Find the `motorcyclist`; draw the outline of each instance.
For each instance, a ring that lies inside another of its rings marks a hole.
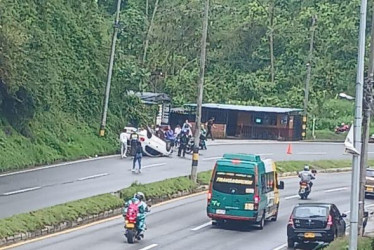
[[[304,168],[304,170],[299,173],[300,183],[303,182],[307,182],[309,186],[310,191],[312,187],[313,185],[313,184],[311,180],[314,180],[315,178],[311,171],[310,170],[309,166],[305,165]]]
[[[137,225],[137,227],[139,231],[139,235],[140,237],[144,237],[144,232],[146,228],[145,220],[146,214],[147,213],[151,211],[145,201],[145,197],[144,193],[140,192],[138,192],[134,194],[134,196],[129,201],[125,202],[123,210],[123,217],[125,217],[127,212],[127,208],[128,208],[130,204],[137,204],[138,206]]]

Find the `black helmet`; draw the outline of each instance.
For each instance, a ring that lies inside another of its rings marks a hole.
[[[133,196],[136,198],[140,200],[140,201],[144,201],[145,200],[145,196],[144,193],[140,192],[138,192]]]

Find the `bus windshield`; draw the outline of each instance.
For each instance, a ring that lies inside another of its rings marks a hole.
[[[248,194],[253,194],[255,185],[254,180],[254,176],[250,174],[234,173],[218,171],[215,175],[214,177],[213,184],[213,189],[220,192],[230,194],[237,194],[241,195]]]

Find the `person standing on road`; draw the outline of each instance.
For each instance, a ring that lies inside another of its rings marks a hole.
[[[205,141],[206,141],[207,130],[206,132],[204,125],[205,124],[201,124],[200,138],[200,142],[202,149],[206,149],[205,150],[207,149]]]
[[[180,144],[178,150],[178,156],[180,157],[182,153],[183,155],[183,157],[185,157],[186,149],[189,139],[188,134],[187,136],[187,132],[186,130],[182,130],[181,134],[180,135]]]
[[[208,140],[208,137],[210,134],[212,141],[214,140],[212,132],[212,128],[216,128],[215,127],[214,123],[215,119],[214,117],[211,117],[206,124],[207,126],[207,132],[206,137]]]
[[[127,134],[127,129],[124,128],[120,135],[121,149],[121,158],[125,158],[127,157],[126,153],[127,155],[127,145],[128,141]]]
[[[138,140],[136,141],[135,152],[135,156],[134,156],[132,172],[135,172],[135,167],[137,161],[138,163],[138,167],[139,165],[138,172],[139,173],[141,173],[141,167],[142,151],[142,146],[140,140]]]
[[[188,118],[183,125],[182,128],[182,130],[186,130],[188,133],[188,135],[192,136],[192,125],[190,124]]]

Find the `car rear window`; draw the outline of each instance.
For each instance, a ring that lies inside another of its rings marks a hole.
[[[374,171],[372,170],[367,170],[366,172],[366,176],[369,177],[374,177]]]
[[[255,185],[254,184],[254,179],[253,175],[240,173],[234,173],[218,171],[215,175],[213,185],[213,189],[220,192],[230,194],[238,194],[242,195],[247,194],[253,194]]]
[[[300,218],[304,218],[323,217],[327,217],[328,213],[328,208],[323,206],[299,206],[301,207],[296,207],[293,214],[294,214],[294,217]]]

